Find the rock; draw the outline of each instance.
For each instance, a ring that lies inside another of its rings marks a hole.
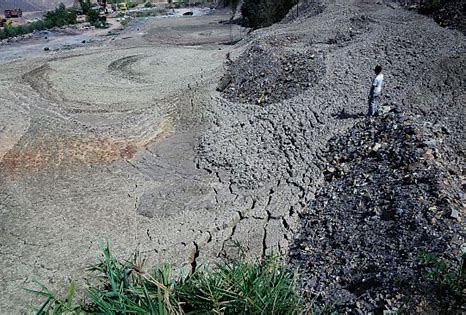
[[[44,47],[43,49],[44,51],[48,51],[51,49],[48,47]]]
[[[422,144],[426,146],[434,148],[437,147],[438,143],[438,141],[433,139],[430,139],[422,141]]]
[[[459,221],[461,221],[461,219],[459,211],[455,209],[451,209],[450,217]]]
[[[389,113],[391,111],[391,107],[389,106],[385,106],[387,105],[383,106],[382,106],[380,111],[382,115]]]
[[[383,146],[379,143],[376,143],[372,148],[373,151],[376,152]]]
[[[387,4],[390,8],[395,9],[399,9],[400,7],[401,6],[397,3],[395,2],[391,2]],[[385,313],[383,314],[385,315]]]
[[[218,85],[216,89],[217,91],[221,92],[225,90],[230,84],[232,80],[232,78],[228,75],[224,75],[226,76],[223,76]]]
[[[441,129],[445,134],[450,135],[451,133],[450,129],[445,126],[442,126]]]
[[[231,100],[246,103],[253,103],[263,105],[279,102],[297,95],[306,89],[318,82],[325,71],[322,60],[314,50],[308,49],[302,52],[298,51],[291,51],[286,49],[286,42],[296,40],[292,38],[279,38],[277,37],[269,41],[260,41],[260,44],[253,45],[234,61],[227,61],[227,75],[231,80],[231,88],[223,90],[224,96]],[[279,41],[281,45],[274,45],[273,41]]]
[[[435,159],[434,155],[433,154],[432,149],[428,148],[430,149],[428,149],[424,152],[423,157],[426,160],[431,160]]]

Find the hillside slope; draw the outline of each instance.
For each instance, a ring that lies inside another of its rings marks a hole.
[[[364,312],[412,307],[409,311],[442,310],[445,304],[414,289],[399,290],[393,285],[397,277],[415,286],[416,277],[428,273],[423,266],[414,268],[422,249],[439,254],[456,266],[464,236],[459,228],[464,216],[464,194],[461,184],[461,173],[464,166],[464,142],[466,56],[464,35],[458,31],[441,27],[432,19],[388,2],[382,3],[366,0],[310,2],[313,6],[296,18],[252,33],[241,53],[226,62],[226,73],[218,87],[227,101],[217,109],[216,123],[201,141],[204,166],[214,173],[222,174],[226,168],[231,174],[220,179],[248,191],[267,191],[269,198],[265,206],[243,214],[235,229],[249,232],[248,248],[286,252],[288,244],[293,243],[292,260],[302,273],[303,286],[309,293],[309,300],[318,301],[320,306],[333,303],[342,304],[341,310],[352,312],[358,309]],[[349,150],[361,155],[380,142],[401,145],[402,149],[391,153],[395,159],[398,154],[413,154],[414,161],[405,175],[416,171],[421,178],[412,178],[412,192],[399,187],[399,171],[388,185],[382,186],[384,179],[390,180],[386,169],[376,170],[381,163],[390,163],[390,155],[381,149],[379,160],[356,169],[349,162],[337,187],[324,181],[326,168],[321,166]],[[370,121],[364,118],[373,69],[376,64],[383,65],[385,77],[383,103],[402,113],[402,117],[413,117],[413,123],[393,118],[393,122]],[[423,164],[424,147],[421,140],[402,142],[385,133],[387,126],[398,125],[400,134],[407,133],[411,126],[425,125],[427,134],[441,130],[434,140],[443,143],[439,154],[445,160],[434,159]],[[360,183],[370,192],[366,202],[355,208],[353,180],[355,171],[374,173]],[[442,204],[445,191],[438,187],[436,180],[451,180],[455,183],[450,203]],[[389,221],[397,207],[405,214],[401,221]],[[413,300],[407,305],[405,298],[411,296]],[[240,240],[241,236],[234,234],[232,240]],[[400,238],[391,238],[389,230]],[[264,223],[251,223],[262,218]],[[428,198],[424,204],[418,198]]]
[[[465,37],[460,32],[440,27],[431,18],[371,0],[326,0],[311,10],[316,2],[309,0],[310,10],[279,24],[247,34],[244,30],[234,30],[234,36],[242,35],[245,39],[232,46],[229,25],[218,23],[230,17],[212,15],[188,18],[136,20],[118,34],[112,33],[102,37],[54,36],[0,46],[1,71],[0,110],[0,170],[0,264],[4,277],[0,291],[0,313],[24,313],[31,300],[21,288],[30,286],[32,279],[39,279],[61,293],[73,278],[84,289],[86,281],[84,270],[100,252],[96,242],[103,239],[111,241],[119,257],[129,257],[135,249],[147,256],[147,264],[169,262],[189,268],[241,253],[238,242],[249,258],[260,258],[273,251],[286,256],[323,184],[324,175],[320,165],[325,162],[330,139],[337,138],[359,123],[364,124],[368,92],[375,64],[382,64],[385,73],[384,102],[422,121],[446,128],[441,138],[455,156],[464,159],[464,80],[466,68]],[[231,83],[220,93],[216,91],[219,79],[226,74],[231,75]],[[77,38],[79,44],[64,45]]]
[[[32,11],[41,11],[54,9],[59,3],[63,3],[68,6],[73,4],[73,0],[2,0],[0,3],[0,14],[3,14],[3,10],[8,9],[19,8],[25,12]]]

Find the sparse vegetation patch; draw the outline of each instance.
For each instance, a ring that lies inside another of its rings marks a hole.
[[[292,314],[297,314],[300,308],[300,304],[292,274],[276,258],[270,257],[261,262],[252,263],[242,260],[222,263],[213,268],[206,266],[200,267],[191,274],[181,271],[174,273],[172,268],[167,265],[148,272],[144,268],[144,262],[136,254],[131,262],[119,260],[111,253],[110,246],[102,246],[103,256],[101,262],[89,269],[99,278],[99,283],[89,288],[87,293],[88,303],[74,301],[75,289],[75,282],[70,283],[66,298],[58,297],[40,283],[38,290],[28,290],[45,298],[45,302],[38,308],[37,314],[97,313],[104,314]]]

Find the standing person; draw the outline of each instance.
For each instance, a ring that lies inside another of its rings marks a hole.
[[[377,65],[374,70],[376,75],[377,76],[373,79],[369,95],[369,103],[368,116],[374,116],[377,114],[378,110],[378,105],[382,91],[382,86],[384,77],[382,73],[382,67],[379,65]]]

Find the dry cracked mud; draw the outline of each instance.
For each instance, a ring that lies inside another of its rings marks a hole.
[[[286,253],[293,235],[299,227],[299,215],[313,198],[322,176],[317,164],[327,140],[353,126],[366,109],[367,89],[374,64],[381,63],[386,70],[385,102],[399,104],[403,109],[447,125],[451,132],[448,140],[461,152],[465,152],[463,141],[465,56],[464,35],[456,31],[443,29],[427,17],[371,1],[321,1],[320,8],[289,22],[253,32],[235,46],[221,44],[230,41],[230,27],[217,22],[228,17],[217,15],[191,18],[137,21],[124,32],[69,50],[42,52],[45,43],[35,41],[0,48],[0,229],[1,278],[0,312],[17,313],[26,310],[32,298],[21,290],[36,278],[56,289],[63,289],[70,279],[77,279],[82,288],[86,280],[85,268],[98,257],[98,240],[110,240],[118,256],[127,257],[137,249],[153,264],[167,261],[193,269],[202,262],[236,254],[238,241],[249,257],[260,257],[272,251]],[[320,62],[319,77],[308,88],[264,106],[229,101],[215,90],[225,71],[227,52],[232,61],[231,68],[248,48],[262,41],[278,46],[284,42],[283,38],[293,38],[286,46],[292,57],[312,50]],[[350,119],[339,119],[342,108],[349,114]],[[246,35],[243,30],[236,28],[233,33]],[[13,57],[7,51],[25,53]],[[60,38],[53,43],[60,46]]]

